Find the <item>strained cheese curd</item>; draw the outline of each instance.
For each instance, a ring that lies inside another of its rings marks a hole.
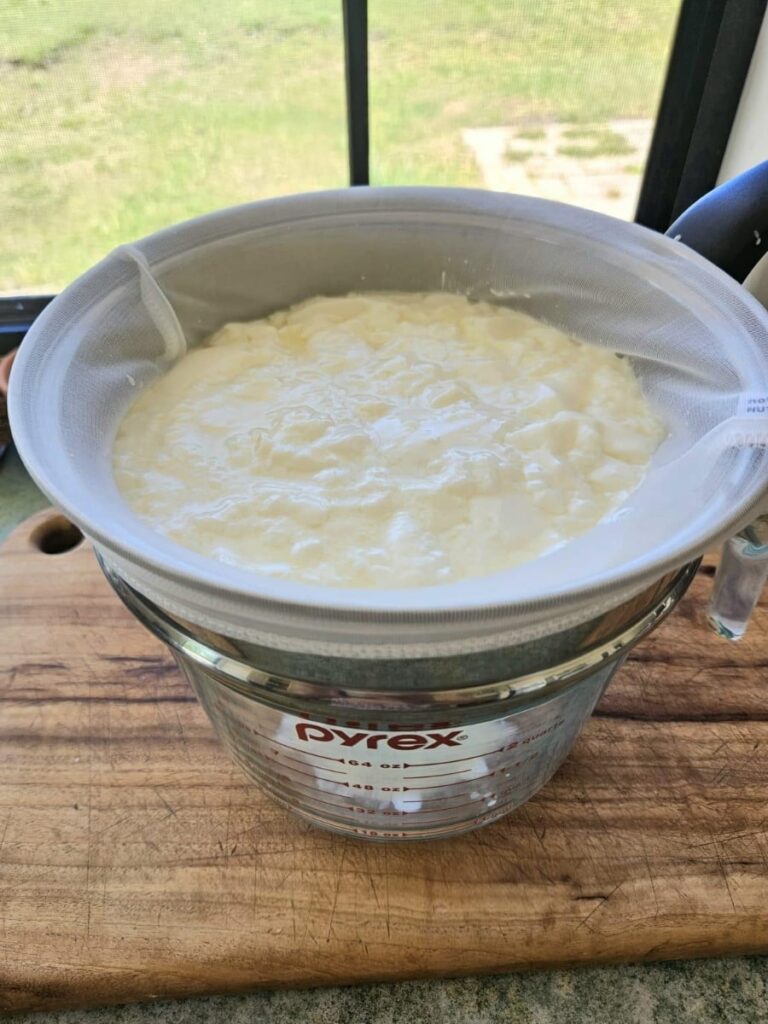
[[[257,322],[228,324],[141,391],[121,422],[114,446],[115,481],[137,516],[168,537],[204,555],[257,572],[326,585],[378,588],[439,584],[492,573],[536,557],[583,533],[619,506],[639,482],[665,430],[648,405],[627,361],[516,311],[449,294],[373,293],[337,298],[315,298]]]

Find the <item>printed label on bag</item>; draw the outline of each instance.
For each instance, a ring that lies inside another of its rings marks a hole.
[[[740,396],[737,415],[751,417],[764,417],[768,419],[768,394],[756,393],[747,393]]]

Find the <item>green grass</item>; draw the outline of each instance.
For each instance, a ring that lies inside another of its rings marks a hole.
[[[542,128],[524,128],[516,131],[516,138],[521,140],[532,141],[538,141],[546,138],[546,131]]]
[[[606,131],[611,131],[603,126],[585,125],[573,125],[564,128],[562,133],[563,137],[570,139],[587,140],[599,140],[605,135]]]
[[[622,156],[635,153],[635,149],[623,135],[608,128],[586,128],[575,130],[566,128],[562,134],[575,140],[584,140],[570,142],[558,147],[557,152],[561,155],[582,158],[588,158],[604,156]]]
[[[534,154],[532,150],[517,148],[513,146],[509,146],[505,151],[504,156],[507,161],[512,162],[524,162],[531,158]]]
[[[2,0],[0,22],[0,290],[63,285],[118,244],[219,206],[277,194],[346,184],[346,156],[340,0],[217,0],[134,0],[120,5],[94,0]],[[375,183],[483,184],[461,136],[462,128],[552,120],[591,123],[617,117],[652,116],[656,105],[679,0],[539,0],[429,0],[369,0],[372,178]]]

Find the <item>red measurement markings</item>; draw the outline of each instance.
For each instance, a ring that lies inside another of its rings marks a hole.
[[[437,777],[444,777],[461,774],[472,770],[467,768],[462,770],[446,773],[437,773],[428,775],[407,777],[404,781],[413,781],[419,779],[427,779]]]
[[[397,837],[404,838],[408,837],[409,833],[402,831],[392,831],[388,830],[385,832],[379,829],[374,830],[354,827],[351,827],[351,831],[357,834],[369,836],[370,837],[379,838],[384,836],[388,838],[395,838]]]
[[[472,803],[492,799],[502,799],[514,793],[523,791],[524,787],[518,785],[508,786],[495,792],[478,796]],[[400,801],[403,803],[415,803],[420,804],[436,802],[440,802],[453,799],[464,794],[456,794],[437,797],[420,799],[407,799]]]
[[[288,768],[285,770],[299,774],[306,775],[316,780],[333,784],[335,786],[365,791],[372,799],[377,792],[374,786],[370,784],[364,784],[325,778],[312,773],[302,772],[292,768]],[[276,773],[275,777],[289,782],[293,785],[314,792],[318,791],[316,787],[309,787],[305,784],[298,782],[290,775],[281,775]]]
[[[319,799],[315,796],[319,792],[329,795],[326,790],[321,790],[316,787],[311,787],[296,780],[290,776],[276,773],[272,779],[277,779],[284,783],[288,783],[292,787],[303,790],[311,794],[314,799]],[[334,803],[333,806],[342,807],[348,806],[348,804],[343,802],[347,797],[347,793],[338,795],[342,803]],[[268,789],[270,785],[275,787],[275,782],[271,779],[264,787]],[[324,780],[339,785],[342,785],[335,780]],[[344,783],[343,786],[348,786],[348,783]],[[313,778],[318,778],[314,775]]]
[[[483,779],[494,777],[497,773],[496,771],[479,776],[475,776],[470,779],[462,780],[457,780],[457,782],[437,785],[431,785],[424,787],[410,787],[404,786],[403,791],[425,790],[437,788],[446,788],[452,786],[461,785],[465,783],[479,781]]]
[[[320,804],[331,807],[337,810],[347,811],[351,811],[355,813],[369,813],[366,808],[362,808],[357,805],[351,805],[343,803],[325,800],[319,798],[315,798],[310,802],[313,804]]]
[[[287,755],[281,754],[278,750],[273,750],[274,755],[282,758],[283,761],[290,761],[293,763],[300,764],[306,767],[311,767],[305,760],[295,759]],[[323,765],[323,771],[329,771],[335,774],[340,774],[344,775],[348,774],[344,770],[338,769],[333,769]]]
[[[291,806],[285,797],[273,792],[266,790],[269,796],[276,801],[282,806],[291,809]],[[314,802],[335,808],[337,810],[341,809],[348,810],[347,806],[337,804],[327,801],[319,800]],[[306,809],[311,812],[321,814],[325,813],[319,809],[309,805]],[[354,822],[344,822],[351,826]],[[361,819],[354,819],[357,821]]]
[[[431,810],[425,810],[425,813],[433,813],[462,808],[467,807],[477,807],[478,803],[477,799],[456,804],[452,804],[444,806],[438,809]],[[496,796],[493,794],[479,799],[487,800]],[[405,803],[423,803],[420,801],[402,801]],[[450,799],[449,797],[439,799]],[[423,801],[426,802],[434,802],[432,801]]]
[[[360,805],[347,803],[342,800],[325,800],[316,795],[318,790],[311,790],[311,799],[307,802],[312,805],[319,804],[331,807],[337,810],[359,814],[378,814],[384,816],[407,816],[413,812],[394,810],[388,808],[372,807],[365,807]],[[285,803],[285,796],[280,794],[273,781],[269,786],[264,785],[264,789],[268,794]],[[275,776],[281,780],[291,782],[295,787],[308,788],[284,776]]]
[[[269,737],[259,733],[254,730],[248,730],[254,735],[263,740],[269,743],[274,743],[278,745],[302,754],[306,756],[312,756],[327,760],[343,763],[344,759],[317,754],[304,748],[298,748],[280,741],[273,737]]]
[[[339,794],[340,802],[323,800],[316,795],[320,792],[327,796],[333,795],[306,785],[287,775],[276,773],[269,779],[265,778],[263,784],[265,789],[269,792],[271,788],[280,789],[276,785],[275,779],[288,784],[294,788],[306,791],[310,794],[314,802],[319,802],[341,809],[349,809],[349,804],[344,802],[343,798],[347,794]],[[453,799],[460,794],[423,800],[404,800],[396,795],[383,794],[389,804],[424,803]],[[373,812],[388,815],[394,813],[382,807],[375,807]],[[347,782],[342,783],[337,780],[324,780],[346,788],[351,785]],[[470,802],[476,803],[480,800],[490,799],[498,794],[488,794]],[[370,793],[371,798],[376,799],[376,790]],[[350,805],[356,807],[361,805]]]
[[[310,771],[308,772],[293,768],[288,768],[287,770],[295,774],[300,774],[317,780],[347,787],[349,786],[349,782],[342,782],[317,775],[315,772]]]
[[[438,802],[454,799],[465,794],[456,793],[456,794],[433,798],[403,800],[402,803],[418,803],[420,804]],[[479,801],[496,798],[500,795],[496,792],[479,796],[470,802],[475,803]]]
[[[418,763],[410,764],[406,763],[403,765],[404,769],[412,768],[429,767],[440,765],[457,763],[470,760],[482,759],[496,753],[503,752],[506,748],[502,747],[480,754],[476,754],[461,758],[444,761],[433,761],[426,763]]]

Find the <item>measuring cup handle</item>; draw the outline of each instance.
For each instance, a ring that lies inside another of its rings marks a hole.
[[[749,529],[725,542],[722,549],[720,562],[715,575],[713,592],[708,615],[711,625],[720,636],[730,640],[739,640],[745,634],[750,618],[768,578],[768,544],[756,545]]]
[[[709,192],[678,217],[666,233],[701,254],[738,281],[743,282],[762,256],[768,253],[768,161],[765,161]]]

